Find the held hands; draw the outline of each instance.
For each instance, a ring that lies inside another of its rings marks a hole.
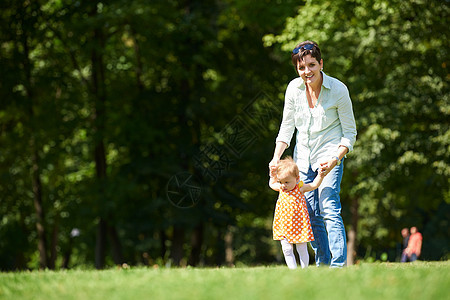
[[[269,164],[269,174],[270,178],[269,181],[269,185],[273,190],[278,191],[281,189],[280,185],[277,181],[277,177],[276,179],[277,173],[277,165],[279,161],[279,159],[275,159],[275,157]]]
[[[319,168],[318,171],[318,176],[322,178],[324,178],[326,175],[325,171],[323,170],[325,169]]]
[[[320,164],[318,175],[324,177],[337,165],[337,160],[334,158],[332,158],[326,162]]]
[[[273,158],[271,162],[269,164],[269,176],[271,177],[275,177],[276,175],[276,170],[278,163],[280,160],[276,158]]]

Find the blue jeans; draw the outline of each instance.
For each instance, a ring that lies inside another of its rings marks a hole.
[[[308,210],[315,240],[310,243],[315,253],[316,265],[330,265],[330,267],[341,267],[345,265],[347,257],[346,233],[341,215],[341,206],[339,193],[340,191],[340,186],[343,174],[343,162],[339,166],[335,166],[325,178],[319,188],[313,191],[305,193]],[[312,182],[317,175],[310,167],[307,173],[300,172],[300,178],[306,183]]]
[[[401,257],[401,262],[404,263],[410,261],[408,262],[413,262],[417,260],[417,255],[415,254],[411,254],[409,257],[405,252],[404,250]]]

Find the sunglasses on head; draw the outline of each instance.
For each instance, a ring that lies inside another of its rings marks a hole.
[[[294,49],[292,53],[295,54],[299,53],[302,50],[312,50],[314,48],[314,44],[310,43],[311,44],[307,44],[294,48]]]

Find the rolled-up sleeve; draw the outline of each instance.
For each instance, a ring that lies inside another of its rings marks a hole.
[[[343,136],[341,138],[340,145],[347,147],[349,150],[349,152],[353,150],[353,146],[356,140],[357,131],[356,128],[356,124],[353,112],[352,104],[349,93],[347,87],[343,86],[340,92],[340,96],[337,102],[337,108],[340,122],[341,122]]]
[[[290,146],[290,142],[292,138],[293,134],[295,130],[295,115],[294,98],[292,94],[292,84],[286,90],[285,96],[285,100],[282,120],[277,138],[276,137],[276,142],[283,142]]]

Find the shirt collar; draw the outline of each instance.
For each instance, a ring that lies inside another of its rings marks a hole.
[[[330,89],[331,87],[331,80],[329,76],[327,75],[322,71],[321,72],[323,76],[323,79],[322,86],[326,88],[326,89]],[[306,87],[304,82],[299,76],[300,82],[299,88],[303,90],[305,90]]]

